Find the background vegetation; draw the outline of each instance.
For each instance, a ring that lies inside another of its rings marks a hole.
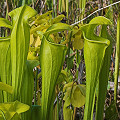
[[[119,1],[115,0],[1,0],[0,3],[0,76],[0,118],[3,119],[13,120],[20,119],[26,120],[30,119],[35,120],[83,120],[90,120],[94,119],[99,120],[120,120],[120,94],[119,65],[119,55],[120,37],[119,33],[120,29],[120,20],[119,16],[120,8],[119,3],[109,7],[105,7]],[[21,105],[25,109],[21,111]],[[16,107],[13,111],[11,106]],[[5,105],[8,109],[3,109]],[[92,13],[97,10],[99,10],[93,14]],[[97,9],[105,8],[101,10]],[[103,16],[105,17],[98,17]]]

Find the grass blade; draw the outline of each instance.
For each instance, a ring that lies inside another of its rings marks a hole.
[[[116,51],[115,64],[115,73],[114,86],[114,99],[116,103],[117,101],[117,96],[118,82],[119,68],[119,60],[120,54],[119,56],[120,52],[120,15],[117,20],[117,38],[116,47]]]

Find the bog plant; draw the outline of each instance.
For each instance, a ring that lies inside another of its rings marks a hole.
[[[31,8],[27,6],[23,6],[21,7],[16,9],[9,13],[10,17],[11,15],[12,22],[9,22],[8,20],[1,18],[0,19],[0,27],[5,27],[10,28],[11,31],[11,35],[7,37],[1,38],[0,39],[0,63],[0,81],[7,84],[12,86],[14,90],[12,95],[2,91],[0,91],[0,102],[3,103],[9,102],[13,102],[17,100],[30,106],[33,104],[31,102],[33,98],[34,82],[33,69],[30,61],[27,61],[27,55],[29,47],[30,33],[30,27],[28,24],[28,19],[35,15],[36,15],[36,11]],[[29,117],[28,113],[24,113],[26,114],[21,117],[24,119],[29,119],[30,115]]]
[[[83,31],[84,40],[85,38],[84,45],[84,54],[86,69],[86,100],[85,109],[84,120],[90,119],[92,120],[93,118],[93,113],[95,98],[95,96],[97,96],[96,115],[96,120],[102,120],[103,118],[104,105],[105,101],[107,87],[109,71],[110,63],[110,59],[112,47],[112,41],[110,36],[107,31],[107,25],[110,25],[111,23],[109,20],[103,17],[99,16],[91,20],[89,24],[82,27],[81,28],[82,32]],[[95,29],[98,25],[101,25],[101,31],[99,36],[95,35],[94,31]]]
[[[0,118],[2,120],[12,120],[10,119],[15,120],[17,119],[18,120],[22,119],[21,118],[20,113],[27,112],[25,111],[29,110],[30,106],[24,104],[19,102],[20,101],[15,100],[17,101],[14,102],[0,103],[0,113],[1,111]],[[13,90],[12,86],[8,85],[4,83],[0,82],[0,90],[2,90],[9,93],[10,94],[14,93],[13,92]]]
[[[104,108],[105,98],[107,87],[109,70],[110,64],[110,60],[112,45],[112,40],[107,30],[107,26],[111,24],[110,20],[104,17],[100,16],[93,19],[88,24],[84,25],[79,25],[79,27],[69,25],[61,22],[65,15],[61,15],[53,19],[52,20],[51,11],[50,11],[42,15],[35,15],[37,14],[35,10],[27,6],[23,6],[16,9],[9,13],[11,17],[12,21],[11,22],[5,19],[0,18],[0,27],[6,27],[11,29],[11,35],[0,39],[0,86],[5,85],[6,87],[0,87],[0,90],[5,90],[9,93],[3,92],[5,91],[0,91],[0,108],[1,111],[0,116],[1,118],[3,112],[3,119],[5,116],[7,120],[7,113],[1,107],[2,106],[8,106],[11,108],[11,106],[17,105],[18,109],[13,114],[17,115],[28,110],[29,107],[25,108],[21,108],[18,104],[23,105],[23,103],[28,105],[31,107],[33,97],[34,87],[34,83],[33,68],[40,64],[41,71],[42,75],[42,98],[41,107],[39,110],[40,118],[34,115],[33,119],[48,120],[54,120],[53,113],[55,97],[55,91],[56,85],[63,81],[63,76],[67,78],[67,72],[69,72],[68,68],[66,73],[62,68],[65,59],[66,53],[68,57],[67,65],[70,65],[70,47],[71,42],[73,47],[78,50],[83,48],[84,44],[84,55],[86,70],[86,86],[73,81],[73,79],[71,83],[68,79],[68,84],[65,85],[63,89],[64,96],[63,99],[65,102],[63,108],[63,114],[65,120],[69,119],[70,120],[74,119],[74,108],[81,107],[85,104],[84,120],[92,120],[95,100],[95,96],[97,97],[96,110],[96,120],[102,120]],[[30,110],[22,115],[22,119],[26,120],[31,119],[30,114],[32,114]],[[97,35],[95,33],[96,28],[101,24],[100,33],[101,34]],[[17,101],[23,102],[21,104]],[[59,37],[61,33],[62,37]],[[34,97],[34,102],[36,99]],[[12,95],[8,94],[12,93]],[[9,111],[12,109],[7,110]]]

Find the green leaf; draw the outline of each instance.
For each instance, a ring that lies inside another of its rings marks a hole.
[[[65,104],[63,104],[67,107],[71,104],[75,107],[82,107],[85,103],[86,90],[85,85],[79,84],[81,85],[77,85],[76,83],[71,82],[67,84],[66,84],[63,89],[63,92],[65,92],[65,96],[64,96],[63,100],[65,100]],[[68,101],[69,99],[69,103],[68,105]],[[66,93],[65,91],[66,89]]]
[[[82,93],[80,88],[77,84],[77,86],[74,86],[72,90],[71,100],[71,104],[75,107],[82,107],[85,103],[85,97]],[[81,87],[82,87],[82,86],[81,85]]]
[[[72,44],[74,48],[75,49],[79,50],[83,48],[84,44],[84,40],[82,38],[81,40],[79,36],[78,36],[73,39],[75,40],[72,40]]]
[[[62,14],[56,17],[57,18],[52,19],[52,24],[54,24],[60,22],[65,16]]]
[[[52,116],[53,114],[53,105],[55,92],[55,88],[56,82],[59,76],[62,66],[66,52],[66,46],[58,44],[55,44],[47,41],[45,36],[44,36],[42,41],[40,53],[40,62],[42,73],[42,109],[41,107],[42,113],[42,119],[45,120],[53,120]]]
[[[27,56],[27,60],[37,60],[35,61],[39,60],[38,56],[36,56],[36,52],[29,51]]]
[[[37,33],[40,37],[41,40],[43,38],[43,34],[45,34],[41,31],[37,31]]]
[[[13,117],[12,116],[11,120],[21,120],[21,118],[20,114],[16,113],[15,113]]]
[[[78,49],[82,49],[84,45],[84,41],[82,33],[82,31],[76,27],[74,27],[72,31],[72,45],[74,48],[75,49],[80,50]]]
[[[0,90],[2,90],[12,94],[13,93],[13,89],[12,86],[5,84],[1,82],[0,83]]]
[[[51,15],[52,11],[50,11],[46,12],[46,13],[41,15],[37,15],[37,20],[36,18],[35,22],[43,19],[46,18],[46,17]]]
[[[120,55],[120,14],[119,17],[117,19],[117,37],[116,46],[116,50],[115,63],[115,71],[114,74],[115,72],[114,81],[114,99],[116,102],[117,104],[117,97],[118,83],[119,69]]]
[[[66,90],[65,95],[63,99],[63,101],[64,99],[67,103],[69,98],[70,101],[70,98],[72,90],[72,85],[66,88]],[[70,105],[71,101],[70,102],[69,104],[64,104],[67,105],[66,107]],[[73,84],[73,83],[72,82],[72,84]]]
[[[28,111],[30,107],[29,106],[19,102],[20,101],[15,101],[14,105],[15,109],[15,111],[19,114],[27,111],[27,109]]]
[[[80,85],[78,86],[80,89],[82,95],[85,96],[86,96],[86,86],[82,84],[78,84]]]
[[[20,99],[21,89],[22,85],[22,81],[24,81],[23,77],[25,65],[26,65],[27,55],[29,49],[30,33],[30,26],[28,24],[28,19],[36,15],[36,11],[33,9],[27,6],[24,6],[17,8],[10,12],[9,15],[11,16],[12,20],[12,24],[13,28],[11,34],[10,47],[11,45],[11,55],[12,71],[12,86],[15,88],[13,100]]]
[[[6,20],[8,19],[0,18],[0,27],[3,27],[12,28],[10,21]]]
[[[11,67],[10,52],[10,36],[8,37],[0,37],[0,59],[1,57],[0,62],[0,74],[1,80],[2,82],[7,84],[10,85],[11,85]],[[10,101],[11,99],[9,94],[5,92],[2,93],[2,91],[0,91],[0,102],[7,102],[7,100]],[[0,27],[5,27],[12,28],[11,24],[8,20],[1,18],[0,19]]]
[[[70,82],[66,84],[65,85],[63,89],[63,92],[65,92],[65,90],[73,85],[76,85],[75,83],[73,84],[73,82]]]
[[[14,116],[15,115],[15,117],[18,117],[14,114],[17,114],[15,113],[19,114],[27,111],[27,109],[28,111],[30,107],[28,105],[18,102],[20,101],[14,101],[16,102],[6,103],[0,103],[0,111],[1,109],[4,113],[7,120],[11,120]]]
[[[67,81],[67,72],[63,70],[62,70],[60,74],[56,83],[57,84],[59,84],[63,82],[63,81]]]
[[[68,108],[68,107],[70,104],[70,99],[68,98],[65,102],[64,104],[63,111],[64,120],[74,120],[72,118],[73,114],[73,110]]]
[[[12,26],[11,36],[6,38],[0,38],[0,52],[1,50],[0,57],[0,74],[1,80],[2,82],[12,86],[14,89],[14,91],[13,96],[11,96],[5,92],[1,93],[1,90],[0,93],[0,102],[4,102],[13,101],[17,99],[18,100],[31,106],[31,102],[33,98],[34,84],[34,80],[32,66],[34,66],[28,63],[30,62],[27,62],[27,57],[29,45],[30,35],[30,27],[28,24],[28,19],[35,15],[36,15],[36,11],[33,9],[27,6],[23,6],[21,7],[16,9],[10,12],[9,15],[11,16],[12,22]],[[30,118],[29,111],[21,116],[24,119],[28,119]],[[1,26],[8,27],[9,27],[9,22],[4,20],[4,23],[2,22]],[[5,23],[6,21],[6,25]]]
[[[63,100],[65,100],[64,106],[66,109],[69,105],[70,107],[71,101],[70,96],[67,96],[66,98],[65,96]],[[69,95],[71,91],[71,90],[70,88],[69,91]],[[67,90],[67,92],[68,92],[68,91]]]
[[[40,64],[38,60],[28,60],[27,62],[29,65],[29,66],[31,69],[32,71],[32,69]],[[28,63],[28,62],[29,62],[30,63]]]
[[[43,25],[47,23],[48,21],[49,20],[45,18],[37,21],[35,21],[35,24]]]
[[[31,106],[33,97],[34,85],[33,68],[38,62],[35,64],[28,61],[27,62],[27,57],[29,45],[30,35],[30,26],[28,25],[28,21],[32,16],[36,15],[36,11],[33,9],[27,6],[23,6],[21,7],[16,9],[9,13],[10,17],[11,15],[12,23],[12,27],[10,25],[8,21],[6,20],[0,19],[2,21],[0,25],[0,26],[4,27],[8,27],[12,28],[11,34],[11,36],[6,38],[0,38],[0,62],[0,77],[2,82],[4,83],[8,83],[8,84],[13,86],[14,88],[14,92],[13,96],[9,96],[4,90],[3,94],[0,90],[0,102],[4,102],[18,100]],[[30,120],[30,111],[26,112],[27,113],[22,114],[22,119]],[[13,119],[15,120],[19,118],[19,114],[18,116],[17,114],[13,112],[10,114],[15,116]]]
[[[82,107],[85,103],[85,85],[80,85],[82,84],[78,85],[75,83],[71,82],[67,84],[66,84],[63,89],[63,92],[65,92],[65,96],[64,96],[63,100],[65,100],[63,110],[63,115],[65,120],[67,120],[69,118],[71,120],[72,120],[72,117],[73,113],[72,109],[69,108],[69,107],[72,103],[73,107]],[[65,91],[66,89],[66,93]]]
[[[102,16],[99,16],[94,18],[88,23],[90,24],[103,25],[109,25],[113,23],[108,19],[107,18]]]
[[[30,106],[31,108],[32,104],[33,97],[34,87],[34,79],[33,68],[40,63],[37,61],[26,61],[26,67],[25,65],[24,70],[23,79],[24,77],[23,81],[24,79],[23,83],[24,82],[21,87],[20,92],[21,90],[20,97],[21,102],[22,102]],[[31,111],[30,110],[22,114],[22,119],[29,120],[30,120]]]
[[[101,70],[99,76],[98,87],[98,91],[99,91],[101,92],[98,92],[97,97],[97,99],[96,112],[97,110],[96,115],[96,119],[101,120],[103,119],[104,106],[106,97],[107,88],[109,73],[110,64],[112,49],[112,39],[108,33],[107,30],[107,26],[105,25],[103,25],[102,28],[101,36],[110,40],[110,44],[106,50],[105,53],[103,64],[101,68]]]
[[[63,108],[63,110],[64,120],[73,120],[72,115],[73,117],[73,113],[72,109],[67,108]]]
[[[103,17],[99,16],[101,17],[97,17],[92,20],[91,21],[89,24],[82,27],[81,28],[82,32],[83,30],[83,35],[85,40],[84,45],[84,54],[86,69],[86,100],[85,109],[84,120],[92,119],[93,113],[94,101],[95,91],[97,84],[100,80],[99,78],[103,63],[104,63],[105,53],[106,55],[106,50],[110,44],[110,42],[107,38],[103,36],[103,37],[96,36],[94,33],[94,29],[95,29],[97,25],[111,24],[111,23],[107,18]],[[99,106],[104,104],[103,101]],[[100,117],[103,115],[99,114],[99,118]],[[99,92],[101,92],[100,90]],[[98,108],[99,110],[99,107]]]
[[[47,39],[50,33],[51,34],[52,32],[52,34],[58,32],[60,32],[66,30],[71,30],[71,27],[69,25],[62,23],[58,23],[54,24],[48,28],[46,32],[44,34],[46,37]]]
[[[5,38],[0,38],[0,59],[1,57],[0,62],[0,72],[1,82],[5,83],[9,85],[13,85],[11,83],[11,67],[10,52],[10,44],[9,40],[10,42],[10,37],[3,37]],[[1,90],[0,92],[1,95],[3,96],[0,95],[0,98],[1,98],[0,101],[3,102],[7,102],[7,99],[9,102],[10,98],[9,99],[10,95],[8,93],[4,92],[3,93],[3,95],[1,92],[2,92]],[[2,101],[3,98],[4,101]]]
[[[70,66],[67,66],[69,70],[73,68],[74,64],[73,63],[75,55],[70,56],[69,58],[67,58],[69,65]]]

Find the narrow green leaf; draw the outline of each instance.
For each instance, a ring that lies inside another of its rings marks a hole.
[[[103,37],[110,40],[110,44],[106,50],[105,53],[103,64],[101,68],[100,75],[99,73],[98,88],[97,100],[96,111],[96,120],[103,120],[103,116],[104,108],[105,101],[107,89],[108,80],[109,74],[110,62],[112,50],[112,39],[108,33],[107,30],[107,25],[103,25],[102,28],[101,37]]]
[[[119,53],[120,55],[120,15],[117,20],[117,38],[116,47],[116,51],[115,64],[115,73],[114,86],[114,99],[117,104],[117,96],[118,82],[119,68],[120,57]]]
[[[101,37],[97,36],[94,34],[94,30],[98,24],[99,26],[100,22],[102,26],[102,24],[110,24],[111,22],[107,19],[103,17],[94,18],[90,23],[90,24],[81,27],[82,32],[83,30],[83,35],[85,40],[84,45],[84,54],[86,69],[86,100],[85,109],[84,120],[93,119],[92,117],[93,113],[94,102],[95,92],[96,86],[98,82],[101,69],[103,64],[106,51],[106,50],[110,44],[110,41],[108,39]],[[97,25],[97,21],[98,19],[98,23]],[[102,104],[104,104],[103,102]]]
[[[5,83],[9,85],[13,85],[11,83],[11,67],[10,52],[10,37],[5,37],[7,38],[0,38],[0,59],[1,57],[0,62],[0,74],[1,80],[4,84]],[[1,97],[0,102],[3,98],[4,101],[2,102],[6,102],[10,100],[10,95],[5,92],[4,91]]]
[[[20,99],[20,95],[21,91],[20,92],[22,85],[22,81],[24,81],[23,77],[25,64],[26,64],[28,50],[29,48],[30,32],[30,26],[28,24],[28,19],[36,15],[36,11],[33,9],[27,6],[23,6],[18,8],[17,8],[9,13],[12,19],[12,24],[13,28],[12,30],[10,43],[11,49],[11,55],[12,71],[12,86],[15,87],[14,96],[13,100]]]
[[[83,16],[85,12],[85,7],[87,0],[79,0],[79,4],[80,12],[81,14],[80,19],[83,19]]]
[[[66,0],[66,8],[67,18],[68,20],[69,8],[69,0]]]
[[[34,61],[26,61],[26,66],[24,68],[23,80],[21,84],[22,84],[21,89],[21,94],[20,92],[21,99],[20,97],[21,102],[22,102],[30,106],[31,108],[32,104],[33,97],[34,87],[34,77],[33,70],[34,66],[39,65],[37,63],[39,62],[33,63],[36,61],[32,62]],[[22,119],[29,120],[30,120],[31,111],[30,110],[22,114]]]
[[[54,97],[55,93],[54,93],[56,82],[60,73],[64,59],[66,52],[66,47],[62,45],[58,44],[55,44],[47,41],[44,35],[42,42],[40,53],[40,61],[42,72],[42,109],[41,107],[42,111],[42,120],[53,120],[52,116],[53,114],[53,107]]]
[[[10,36],[8,37],[0,37],[0,74],[1,80],[2,82],[7,84],[10,85],[11,85],[11,67],[10,52]],[[3,18],[0,18],[0,27],[6,27],[11,29],[12,28],[11,23],[7,20]],[[10,100],[10,96],[9,94],[5,92],[1,93],[1,90],[0,93],[0,102],[6,102]]]

